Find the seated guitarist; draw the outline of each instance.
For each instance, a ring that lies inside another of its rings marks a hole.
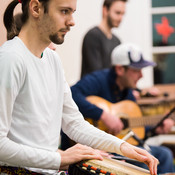
[[[111,56],[113,65],[111,69],[106,69],[94,72],[85,76],[71,88],[74,101],[76,102],[80,110],[83,115],[94,120],[102,120],[111,133],[116,134],[122,130],[124,126],[122,122],[119,118],[115,117],[111,114],[92,104],[86,100],[86,97],[92,95],[99,96],[113,103],[128,99],[134,101],[136,100],[132,92],[133,89],[136,88],[136,84],[142,76],[142,68],[149,66],[155,66],[155,62],[150,62],[145,60],[141,52],[137,46],[130,44],[121,44],[114,49]],[[159,146],[151,146],[151,151],[154,156],[160,161],[158,168],[158,173],[174,172],[173,167],[173,156],[171,151],[167,147]],[[168,133],[174,124],[173,120],[170,119],[166,119],[161,127],[157,128],[157,133]],[[62,137],[62,148],[65,149],[64,146],[69,143],[66,143],[65,134]],[[142,163],[141,167],[146,168]]]

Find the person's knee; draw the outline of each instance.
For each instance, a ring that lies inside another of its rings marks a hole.
[[[163,146],[158,146],[156,147],[152,146],[151,148],[151,152],[153,156],[154,156],[158,159],[161,164],[168,164],[172,165],[173,163],[173,154],[171,150],[167,147]]]
[[[165,158],[167,160],[173,160],[173,154],[171,150],[167,147],[163,146],[161,146],[162,150],[161,149],[162,154]]]
[[[167,147],[163,146],[162,146],[158,147],[158,149],[159,151],[156,153],[160,152],[159,153],[157,157],[160,162],[159,166],[158,167],[158,173],[161,173],[174,172],[173,158],[173,154],[171,150]]]

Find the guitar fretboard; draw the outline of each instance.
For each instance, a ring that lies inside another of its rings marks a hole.
[[[158,116],[147,116],[139,118],[137,117],[128,118],[128,121],[129,127],[134,128],[134,127],[149,126],[153,126],[160,122],[161,120],[161,118],[162,120],[164,116],[160,115],[156,115]],[[175,114],[173,114],[169,117],[174,120],[175,120]]]

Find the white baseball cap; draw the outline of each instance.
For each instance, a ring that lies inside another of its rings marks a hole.
[[[140,48],[133,44],[127,43],[125,44],[121,44],[114,48],[111,55],[111,59],[112,65],[123,65],[131,67],[137,69],[141,69],[148,66],[156,66],[156,63],[150,61],[146,61],[143,57],[143,55]]]

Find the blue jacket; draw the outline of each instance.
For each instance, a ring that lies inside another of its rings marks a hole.
[[[88,102],[86,99],[87,96],[93,95],[101,97],[108,101],[112,103],[114,103],[118,102],[122,100],[130,100],[135,101],[135,98],[132,93],[132,89],[126,89],[122,91],[120,91],[118,85],[114,82],[116,82],[116,76],[115,72],[112,68],[110,69],[105,69],[98,71],[96,71],[92,73],[85,76],[73,86],[71,87],[72,95],[74,100],[78,106],[80,111],[85,117],[92,118],[95,120],[99,120],[103,110],[94,105]]]

